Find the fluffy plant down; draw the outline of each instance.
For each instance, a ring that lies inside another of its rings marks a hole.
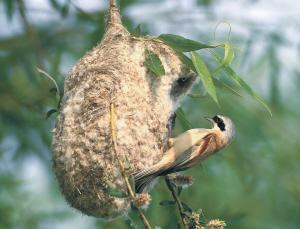
[[[115,106],[118,153],[122,160],[128,160],[131,167],[131,173],[144,169],[158,162],[162,156],[168,133],[167,125],[170,117],[178,106],[180,98],[187,93],[196,79],[196,75],[189,70],[180,60],[172,48],[160,41],[152,38],[133,37],[122,25],[119,12],[115,4],[110,4],[106,31],[102,40],[96,47],[81,58],[72,68],[65,81],[63,98],[61,102],[61,108],[56,125],[53,131],[53,166],[62,192],[67,200],[71,205],[85,214],[108,219],[124,214],[131,207],[129,198],[119,198],[109,195],[106,190],[108,186],[127,191],[120,172],[118,164],[112,149],[110,122],[110,105],[113,100]],[[159,57],[165,70],[165,75],[159,77],[150,72],[145,65],[145,49],[151,50]],[[183,84],[181,78],[185,79]]]

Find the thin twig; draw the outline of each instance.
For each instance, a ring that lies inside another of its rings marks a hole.
[[[118,162],[121,172],[127,188],[127,190],[132,201],[136,200],[135,199],[135,194],[132,189],[130,184],[129,179],[125,171],[125,168],[123,163],[118,153],[117,147],[116,132],[116,121],[114,104],[115,103],[111,102],[110,107],[110,118],[111,130],[111,134],[113,146],[113,150]],[[142,221],[146,229],[151,229],[151,226],[141,209],[137,206],[135,206]]]
[[[177,205],[180,215],[182,222],[185,228],[187,229],[189,228],[185,213],[184,214],[184,209],[180,200],[175,190],[174,191],[174,187],[168,175],[167,174],[164,178],[167,186],[171,193]],[[172,135],[172,132],[175,126],[176,114],[177,113],[175,113],[170,116],[167,127],[168,131],[168,137],[169,139]],[[165,150],[167,150],[166,148]]]
[[[180,200],[177,194],[171,181],[170,180],[168,175],[165,176],[165,181],[167,185],[167,186],[171,193],[177,205],[180,215],[182,222],[185,228],[185,229],[189,229],[189,225],[188,222],[184,209]]]
[[[116,0],[109,0],[109,9],[108,24],[112,24],[110,25],[117,24],[122,25],[121,18],[121,16],[117,5]]]
[[[43,70],[39,68],[37,68],[37,71],[43,75],[45,76],[52,81],[55,86],[55,87],[57,91],[56,95],[58,96],[58,99],[60,99],[61,93],[58,85],[54,78],[48,74],[48,73]]]

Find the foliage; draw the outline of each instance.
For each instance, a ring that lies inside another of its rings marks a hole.
[[[208,97],[204,85],[200,83],[194,88],[191,95],[177,111],[177,119],[175,135],[192,127],[203,127],[207,123],[199,117],[224,113],[233,119],[237,127],[237,137],[230,147],[207,161],[202,167],[197,167],[185,172],[194,177],[195,183],[180,194],[180,199],[194,211],[200,206],[210,218],[222,218],[230,229],[239,228],[299,228],[300,200],[299,176],[300,144],[298,140],[300,124],[299,102],[300,90],[299,69],[283,50],[295,51],[295,59],[299,59],[298,43],[293,47],[285,36],[284,27],[278,27],[268,30],[257,25],[242,24],[251,35],[247,37],[233,33],[231,43],[226,42],[213,49],[203,49],[198,52],[207,66],[218,96],[221,88],[228,93],[222,93],[218,97],[221,107],[217,107]],[[105,10],[84,11],[72,1],[48,1],[52,8],[54,17],[46,22],[30,16],[39,8],[26,8],[29,2],[4,0],[0,3],[10,24],[17,23],[21,29],[16,32],[6,33],[0,36],[0,204],[0,228],[58,228],[62,226],[76,228],[131,228],[134,222],[138,222],[135,214],[129,213],[126,222],[120,218],[114,221],[106,222],[90,218],[72,210],[63,199],[51,170],[51,130],[54,124],[51,116],[46,122],[45,115],[49,110],[57,107],[57,98],[53,94],[53,83],[45,77],[40,77],[35,67],[43,69],[53,77],[61,89],[64,77],[72,64],[99,41],[104,31],[104,22]],[[179,225],[175,210],[167,206],[160,206],[159,202],[172,199],[161,180],[151,193],[153,199],[146,214],[150,221],[163,228],[175,228]],[[243,95],[243,91],[260,101],[260,99],[245,82],[246,81],[270,103],[273,114],[272,120],[251,100]],[[203,30],[190,29],[182,20],[177,27],[189,32],[189,37],[200,38],[205,41],[210,31],[205,29],[206,22],[202,22]],[[217,23],[212,10],[216,1],[197,1],[204,14],[208,15]],[[177,53],[191,68],[196,69],[187,53],[182,52],[188,49],[181,48]],[[130,18],[124,13],[123,20],[131,32],[139,19]],[[123,12],[140,3],[139,1],[125,0],[120,3]],[[233,52],[232,43],[236,47],[243,47],[243,52]],[[174,18],[165,16],[156,20],[170,21]],[[175,11],[172,17],[181,18]],[[138,35],[145,34],[142,30],[135,33]],[[181,34],[173,27],[175,31],[165,31]],[[242,73],[242,79],[237,72]]]
[[[165,74],[165,70],[160,59],[159,59],[158,55],[153,52],[150,50],[146,49],[145,52],[146,56],[145,60],[145,64],[148,69],[158,77],[159,77]]]

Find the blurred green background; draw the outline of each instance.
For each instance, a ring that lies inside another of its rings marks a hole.
[[[298,0],[285,1],[281,0],[208,0],[165,1],[121,0],[120,5],[125,25],[130,31],[138,24],[142,23],[144,30],[154,35],[165,33],[177,34],[204,42],[217,41],[227,41],[229,26],[223,23],[215,30],[217,24],[226,21],[232,26],[231,41],[235,47],[237,57],[232,65],[252,87],[256,91],[266,99],[273,112],[272,119],[268,114],[257,102],[245,95],[242,99],[218,90],[222,108],[217,107],[211,98],[185,98],[182,108],[193,127],[209,126],[202,117],[218,114],[229,115],[234,121],[237,128],[237,135],[233,143],[229,147],[207,161],[202,165],[185,172],[194,177],[194,185],[183,191],[182,199],[194,209],[202,208],[207,219],[218,218],[226,221],[228,228],[250,229],[300,229],[300,102],[300,70],[299,66],[300,52],[300,22],[299,18],[300,4]],[[36,70],[37,66],[47,71],[62,85],[64,78],[71,66],[100,40],[104,30],[104,19],[107,2],[103,0],[88,0],[84,1],[66,0],[1,0],[0,6],[0,229],[21,228],[75,228],[130,228],[123,218],[107,223],[84,215],[68,206],[61,194],[51,168],[51,130],[54,125],[55,115],[46,120],[45,115],[48,110],[56,106],[55,96],[48,90],[54,86],[48,79],[40,76]],[[176,228],[178,220],[177,211],[171,208],[159,206],[159,201],[171,198],[162,179],[151,193],[153,200],[146,214],[152,224],[165,228]],[[181,122],[177,122],[175,133],[180,133],[185,129]],[[195,93],[199,92],[199,87],[195,86]]]

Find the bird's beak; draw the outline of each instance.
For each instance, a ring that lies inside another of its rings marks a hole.
[[[205,119],[213,125],[214,125],[214,123],[213,119],[212,119],[208,117],[204,117]]]

